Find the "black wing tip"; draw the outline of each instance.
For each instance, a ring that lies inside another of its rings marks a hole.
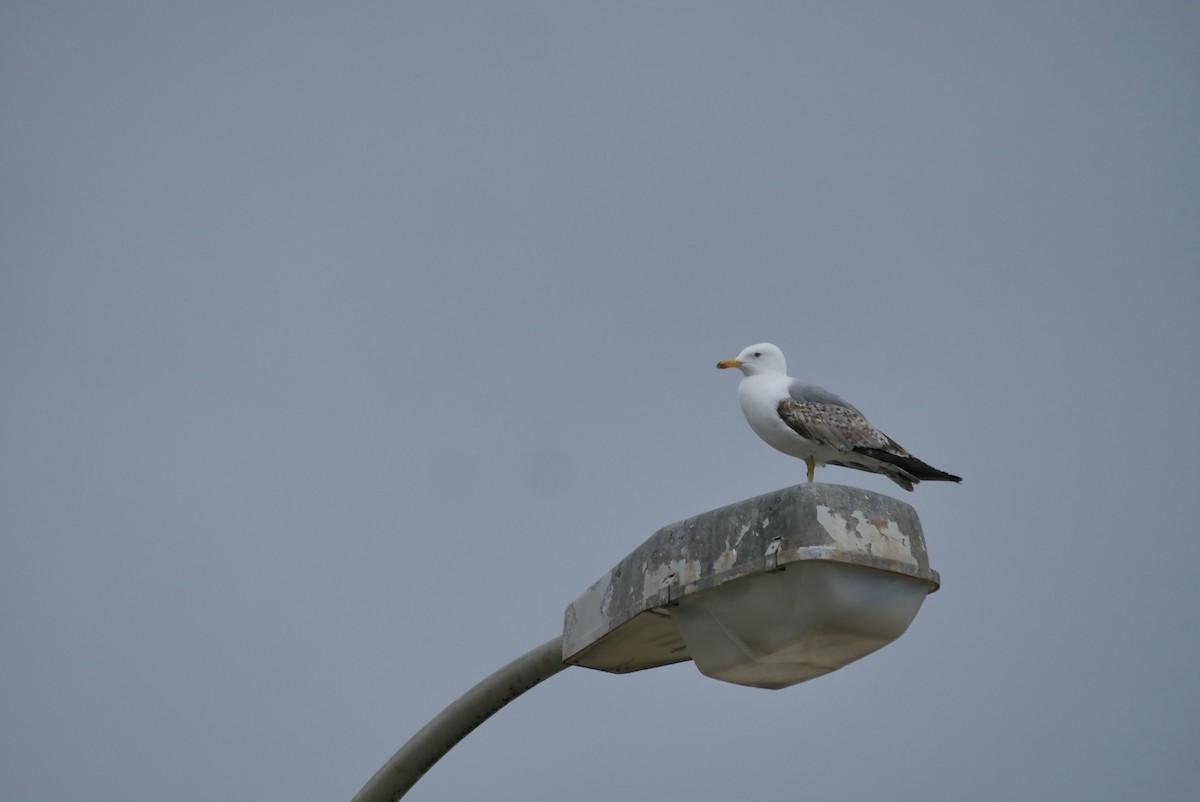
[[[939,470],[912,456],[904,457],[881,449],[869,448],[856,448],[855,451],[895,466],[902,469],[916,481],[948,481],[958,483],[963,481],[961,477]]]
[[[962,483],[962,477],[957,476],[931,467],[932,466],[925,466],[929,470],[918,473],[913,473],[914,476],[923,481],[945,481],[957,483]]]

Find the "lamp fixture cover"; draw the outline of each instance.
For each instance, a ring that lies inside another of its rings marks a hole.
[[[694,659],[703,673],[732,683],[778,689],[824,674],[880,648],[905,631],[927,594],[939,588],[939,575],[930,568],[919,519],[910,505],[882,494],[840,485],[802,484],[726,506],[664,527],[597,581],[565,610],[563,662],[619,673]]]

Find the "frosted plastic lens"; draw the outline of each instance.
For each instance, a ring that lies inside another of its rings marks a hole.
[[[826,561],[793,562],[783,571],[732,581],[711,591],[688,597],[672,610],[690,654],[700,671],[708,676],[738,684],[767,688],[782,688],[828,673],[864,656],[895,640],[908,628],[930,589],[924,581],[883,571]]]

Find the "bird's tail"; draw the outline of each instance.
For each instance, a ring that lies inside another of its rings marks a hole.
[[[910,455],[903,456],[880,449],[866,448],[856,448],[855,451],[878,460],[899,469],[905,476],[907,481],[902,481],[889,471],[888,475],[895,481],[907,490],[911,490],[912,486],[906,486],[910,482],[914,485],[922,481],[949,481],[959,483],[963,482],[961,477],[940,470]]]

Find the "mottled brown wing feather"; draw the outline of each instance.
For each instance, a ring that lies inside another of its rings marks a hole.
[[[819,444],[846,452],[865,456],[900,469],[884,471],[896,482],[907,489],[912,490],[912,483],[927,480],[961,482],[961,477],[941,471],[914,457],[905,449],[871,424],[855,409],[835,404],[785,399],[778,404],[777,412],[786,424],[803,437]],[[873,467],[841,461],[830,461],[829,464],[880,473]]]
[[[789,398],[780,402],[776,410],[783,421],[792,429],[802,436],[819,444],[845,451],[868,450],[886,452],[898,457],[910,457],[909,453],[872,425],[857,410],[838,405],[795,400]]]

